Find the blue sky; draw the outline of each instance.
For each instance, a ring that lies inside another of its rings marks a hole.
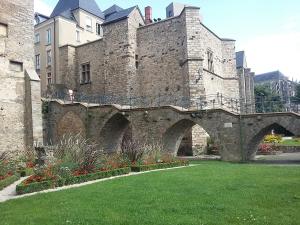
[[[300,62],[300,0],[207,0],[178,0],[177,2],[201,7],[200,11],[203,17],[203,23],[220,36],[230,38],[237,40],[237,50],[246,50],[248,65],[256,74],[276,70],[280,70],[286,75],[292,78],[300,80],[300,71],[297,66]],[[153,9],[153,18],[165,18],[165,7],[172,1],[168,0],[151,1],[149,0],[108,0],[96,0],[101,10],[104,10],[113,4],[116,4],[124,8],[130,7],[134,5],[138,5],[143,13],[144,7],[150,5]],[[49,14],[59,0],[35,0],[35,9],[42,13]]]

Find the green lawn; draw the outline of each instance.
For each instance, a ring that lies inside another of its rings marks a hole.
[[[217,224],[230,225],[240,224],[245,225],[250,224],[265,225],[300,225],[300,166],[278,166],[243,164],[234,164],[218,162],[204,162],[194,167],[151,173],[112,180],[78,188],[53,193],[41,194],[0,204],[0,225],[48,225],[80,224],[89,225],[154,225],[158,224],[165,225],[183,225],[187,224],[202,225],[213,225]]]
[[[280,145],[287,146],[300,146],[300,139],[292,139],[290,140],[285,140],[280,143]]]

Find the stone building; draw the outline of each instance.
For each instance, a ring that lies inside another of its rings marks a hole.
[[[249,67],[248,69],[245,53],[244,51],[240,51],[236,53],[236,62],[237,72],[239,77],[240,99],[240,107],[241,113],[252,114],[250,113],[255,113],[255,105],[254,84],[254,79],[255,73],[250,71],[252,70]]]
[[[290,79],[279,71],[272,71],[274,72],[270,72],[256,75],[254,78],[255,85],[264,85],[268,87],[269,87],[272,92],[273,93],[279,96],[287,111],[288,111],[292,110],[293,106],[291,104],[291,99],[296,93],[296,87],[297,83],[293,81],[289,80]]]
[[[52,84],[60,84],[64,82],[58,74],[60,69],[60,63],[63,59],[60,58],[60,52],[59,48],[64,45],[69,44],[75,46],[90,42],[101,38],[102,34],[102,30],[101,25],[104,20],[104,15],[94,0],[60,0],[49,17],[36,13],[35,16],[35,67],[37,72],[41,79],[41,86],[43,95],[47,91],[47,87],[51,87]]]
[[[140,107],[148,107],[153,105],[174,105],[189,108],[197,107],[202,109],[217,108],[221,107],[234,112],[240,112],[239,101],[241,97],[239,88],[240,82],[236,67],[235,40],[222,38],[217,35],[201,22],[200,8],[196,7],[177,4],[171,4],[167,9],[167,19],[152,23],[151,8],[147,6],[146,21],[138,6],[125,9],[115,5],[104,11],[102,16],[92,18],[95,22],[101,24],[101,35],[93,41],[78,44],[75,40],[75,30],[80,27],[86,30],[86,23],[80,25],[80,20],[73,14],[76,10],[80,11],[80,7],[66,7],[70,2],[64,1],[65,7],[70,9],[67,14],[72,20],[67,22],[73,24],[74,35],[70,35],[74,41],[56,42],[46,48],[51,48],[55,53],[55,66],[48,67],[44,70],[55,71],[55,78],[51,81],[53,90],[59,91],[63,89],[66,94],[69,90],[73,90],[77,96],[84,96],[91,99],[111,99],[103,103],[112,103],[124,105],[136,105]],[[45,24],[53,24],[55,19],[60,20],[66,20],[62,9],[59,13],[53,13],[50,19],[35,26],[36,35]],[[206,136],[205,130],[196,128],[186,132],[189,137],[194,137],[199,135]],[[42,90],[46,90],[46,75],[41,72]],[[83,12],[89,12],[88,7]],[[41,53],[37,54],[45,54],[46,49]],[[45,68],[46,64],[40,67]]]
[[[0,151],[19,151],[32,146],[43,141],[42,130],[42,119],[40,89],[40,81],[34,69],[34,63],[33,58],[34,54],[33,45],[33,38],[34,34],[33,25],[33,0],[1,0],[0,9],[0,77],[1,81],[0,88]]]

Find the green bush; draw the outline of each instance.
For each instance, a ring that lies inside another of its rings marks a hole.
[[[171,168],[174,167],[185,166],[189,165],[188,161],[179,161],[177,162],[165,163],[153,164],[149,165],[131,166],[131,171],[134,172],[139,172],[152,170],[159,169]]]
[[[4,189],[6,187],[12,184],[18,180],[19,178],[19,176],[15,175],[11,175],[13,176],[8,177],[5,179],[0,181],[0,191]]]
[[[75,184],[83,183],[89,181],[106,178],[110,177],[124,174],[128,174],[130,172],[130,168],[119,168],[121,169],[117,169],[109,171],[103,171],[95,173],[85,175],[62,178],[55,180],[50,180],[46,181],[27,184],[24,182],[17,186],[16,191],[18,195],[36,192],[53,188],[58,187]]]

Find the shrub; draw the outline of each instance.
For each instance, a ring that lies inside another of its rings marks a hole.
[[[278,146],[277,146],[273,144],[260,144],[259,147],[258,152],[262,154],[271,154],[275,152],[279,149]]]
[[[266,135],[263,142],[265,143],[276,144],[282,142],[282,136],[273,134],[269,134],[271,135]]]
[[[76,135],[64,135],[60,141],[59,144],[54,147],[54,157],[58,160],[53,164],[61,164],[61,167],[66,167],[65,164],[71,165],[70,170],[79,170],[87,173],[95,171],[95,170],[100,162],[103,155],[103,152],[97,149],[97,145],[82,137],[80,133]]]
[[[128,174],[130,172],[130,168],[122,168],[114,170],[106,171],[105,171],[94,173],[78,176],[72,176],[64,178],[59,178],[51,180],[45,180],[40,182],[28,183],[27,181],[28,179],[23,182],[19,185],[17,186],[16,191],[18,195],[40,191],[62,186],[76,184],[94,180],[106,178],[110,177],[124,174]]]

